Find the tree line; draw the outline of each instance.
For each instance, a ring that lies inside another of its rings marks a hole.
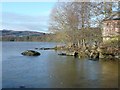
[[[0,41],[27,41],[40,42],[46,42],[55,41],[53,37],[54,37],[54,34],[46,34],[48,35],[38,36],[26,36],[20,37],[6,36],[0,37]]]

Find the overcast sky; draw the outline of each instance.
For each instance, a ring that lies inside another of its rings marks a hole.
[[[23,30],[21,31],[25,30],[36,31],[44,32],[48,32],[48,26],[49,16],[51,11],[54,6],[55,2],[4,2],[6,3],[2,3],[2,12],[0,12],[1,15],[2,13],[2,21],[1,20],[0,23],[2,22],[2,27],[1,25],[0,28],[1,29],[5,29],[20,30],[18,31]]]

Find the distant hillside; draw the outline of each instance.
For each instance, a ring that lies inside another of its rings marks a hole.
[[[53,36],[55,35],[51,34],[39,32],[27,31],[20,31],[6,30],[0,30],[0,41],[53,41]]]
[[[0,30],[0,33],[3,33],[1,34],[0,35],[4,36],[2,37],[7,36],[18,37],[29,36],[38,36],[45,35],[45,33],[40,32],[26,31],[20,31],[6,30]]]

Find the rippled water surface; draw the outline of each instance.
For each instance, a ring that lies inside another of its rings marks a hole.
[[[2,73],[3,75],[2,80],[2,84],[3,88],[19,88],[20,86],[24,86],[27,88],[63,88],[67,87],[71,88],[75,87],[84,88],[114,88],[118,87],[118,60],[108,60],[110,59],[104,60],[94,61],[86,59],[81,59],[75,58],[71,56],[59,56],[58,53],[60,53],[53,50],[36,50],[41,53],[41,55],[36,57],[28,56],[22,56],[21,53],[22,52],[29,49],[34,50],[34,48],[45,47],[53,47],[57,45],[58,43],[38,42],[3,42],[2,45],[3,50],[2,53]]]

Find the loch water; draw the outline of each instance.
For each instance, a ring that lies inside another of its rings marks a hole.
[[[37,51],[41,53],[41,55],[39,56],[24,56],[20,53],[26,50],[34,50],[36,49],[34,48],[47,47],[53,47],[57,45],[59,45],[59,43],[47,42],[2,42],[2,87],[5,88],[19,88],[20,86],[24,86],[27,88],[117,88],[118,86],[118,60],[102,59],[104,60],[94,61],[87,59],[74,58],[73,56],[62,56],[58,55],[59,51],[49,50],[35,50]]]

